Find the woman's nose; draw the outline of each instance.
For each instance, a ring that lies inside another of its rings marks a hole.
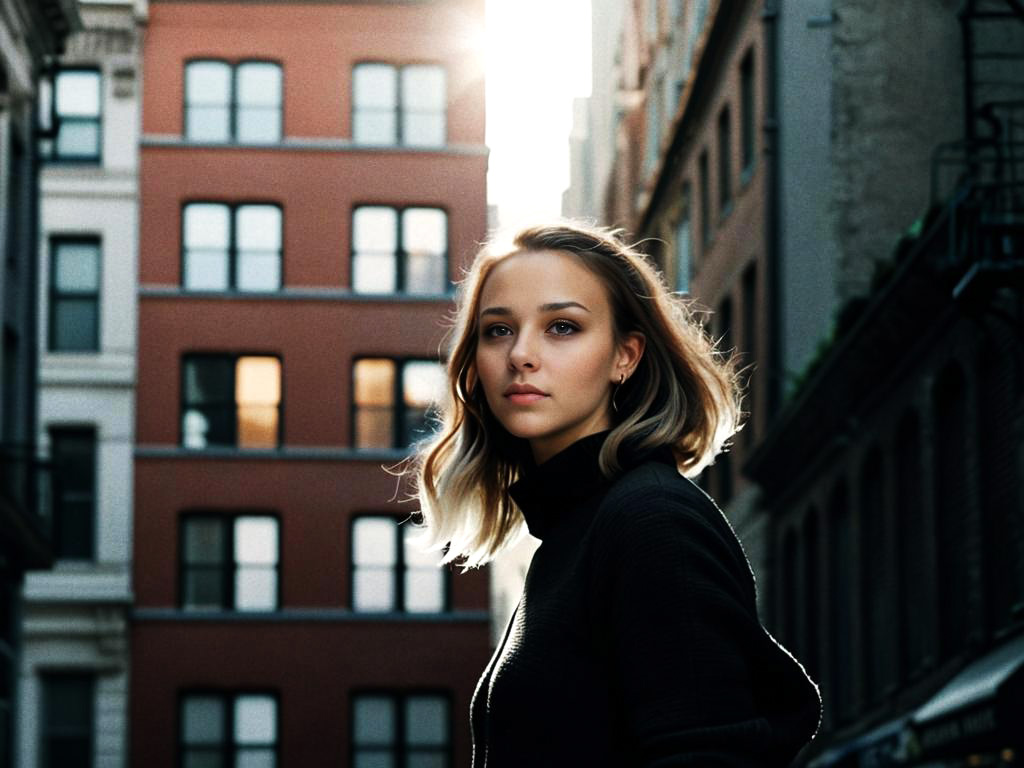
[[[515,370],[536,370],[539,364],[535,347],[529,340],[527,334],[520,334],[510,350],[509,355],[509,363],[511,368]]]

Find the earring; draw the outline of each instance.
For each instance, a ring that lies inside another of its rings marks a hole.
[[[616,402],[616,397],[621,387],[625,380],[625,374],[620,373],[620,378],[614,388],[611,399],[611,404],[614,412],[618,414],[618,406]]]

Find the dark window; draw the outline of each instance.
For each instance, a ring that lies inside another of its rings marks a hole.
[[[185,135],[188,140],[203,142],[274,143],[280,141],[282,133],[282,70],[277,63],[262,61],[249,61],[233,65],[220,61],[199,60],[189,62],[185,69]]]
[[[247,448],[277,448],[280,439],[281,363],[277,357],[261,356],[188,355],[183,360],[183,393],[181,437],[183,447],[199,449],[216,446]]]
[[[181,606],[187,609],[258,611],[278,610],[279,605],[279,524],[276,518],[266,515],[244,515],[234,516],[190,514],[182,518],[181,539]]]
[[[401,611],[413,613],[435,613],[447,610],[447,570],[438,567],[439,558],[436,553],[426,552],[413,540],[422,531],[408,524],[400,525],[392,516],[376,515],[356,517],[352,526],[352,590],[351,605],[353,610],[366,612],[381,611]]]
[[[361,293],[383,293],[438,294],[448,292],[447,269],[447,217],[445,211],[435,208],[418,207],[401,209],[382,206],[362,206],[355,209],[352,216],[352,289]]]
[[[93,238],[52,238],[50,242],[50,274],[48,347],[50,351],[75,352],[99,350],[99,299],[101,252],[99,239]]]
[[[829,590],[830,670],[831,696],[839,723],[852,718],[854,714],[854,701],[853,676],[855,668],[852,635],[854,630],[853,613],[853,592],[855,567],[848,495],[845,483],[840,481],[831,494],[829,508],[831,523],[829,534]]]
[[[414,694],[382,693],[355,694],[352,700],[352,716],[353,768],[449,768],[452,764],[450,701],[446,695],[420,693]]]
[[[693,269],[692,239],[691,228],[691,208],[690,201],[691,195],[689,182],[685,182],[682,195],[683,201],[680,216],[676,228],[676,290],[682,292],[689,292]]]
[[[381,449],[404,448],[430,434],[429,409],[443,390],[445,379],[443,367],[437,361],[423,360],[395,360],[387,358],[363,358],[355,361],[353,368],[354,409],[353,420],[354,437],[353,444],[357,449]]]
[[[740,75],[741,105],[741,161],[744,178],[748,178],[755,162],[755,95],[754,62],[753,50],[749,50],[741,63]]]
[[[709,184],[709,164],[707,150],[701,153],[698,163],[698,176],[700,199],[700,232],[702,248],[707,248],[711,240],[711,218]]]
[[[182,768],[275,768],[278,763],[278,709],[276,696],[268,693],[197,693],[188,693],[182,697],[179,727],[179,750]]]
[[[40,127],[43,137],[39,143],[40,157],[45,161],[68,161],[94,163],[100,162],[102,145],[101,130],[102,83],[100,71],[92,69],[67,69],[57,72],[52,81],[42,80],[40,86]]]
[[[446,139],[446,72],[441,66],[421,64],[398,67],[384,63],[370,62],[356,65],[353,72],[353,141],[361,145],[431,147],[444,146]]]
[[[42,704],[43,718],[40,736],[40,765],[46,768],[89,768],[93,765],[94,695],[94,681],[91,675],[75,674],[50,674],[42,677]]]
[[[761,363],[758,341],[758,334],[760,325],[758,315],[759,307],[757,295],[757,262],[750,264],[744,271],[742,278],[742,321],[743,335],[742,342],[745,348],[747,363],[755,366],[747,373],[745,410],[750,414],[742,433],[745,447],[752,446],[755,437],[756,411],[758,405],[757,386],[759,382],[758,367]]]
[[[901,666],[904,677],[913,677],[927,665],[932,635],[928,597],[933,581],[922,544],[923,534],[930,529],[926,522],[925,506],[922,500],[922,473],[920,423],[916,413],[910,411],[902,418],[896,435],[895,464],[895,486],[896,508],[901,511],[898,517],[899,585],[899,597],[901,624]]]
[[[866,453],[861,471],[859,501],[860,509],[861,607],[864,641],[864,687],[868,701],[873,702],[882,698],[889,686],[895,684],[892,663],[895,659],[895,650],[890,643],[895,617],[889,609],[895,592],[891,569],[892,565],[887,546],[890,539],[886,530],[885,484],[883,457],[879,447],[875,446]]]
[[[802,661],[813,679],[818,680],[820,673],[820,627],[820,605],[818,519],[818,510],[812,507],[807,513],[802,530],[803,561],[804,567],[803,582],[806,587],[806,595],[803,603],[805,614],[805,623]]]
[[[726,106],[720,113],[718,121],[718,156],[719,166],[718,170],[719,200],[719,210],[722,217],[726,216],[731,209],[732,201],[732,178],[731,174],[732,164],[731,112]]]
[[[182,284],[188,290],[267,292],[280,290],[281,285],[282,235],[282,209],[274,204],[249,204],[233,206],[215,203],[196,202],[185,205],[183,212],[183,259]]]
[[[96,434],[94,429],[61,429],[50,429],[51,456],[53,461],[55,494],[53,516],[53,533],[55,556],[60,559],[93,559],[94,553],[96,507]]]
[[[798,608],[800,604],[798,592],[799,563],[798,558],[796,534],[792,528],[787,528],[783,535],[782,552],[782,634],[786,646],[792,650],[797,657],[803,658],[803,651],[799,628]]]

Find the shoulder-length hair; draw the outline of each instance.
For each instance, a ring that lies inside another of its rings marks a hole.
[[[481,249],[457,292],[454,323],[447,338],[447,389],[438,405],[440,429],[419,447],[411,470],[427,531],[424,542],[432,549],[445,549],[444,564],[459,560],[465,569],[480,566],[520,538],[526,526],[508,491],[530,459],[528,441],[509,434],[489,410],[478,378],[475,361],[479,334],[479,304],[482,288],[492,269],[502,261],[522,252],[555,250],[572,254],[601,280],[609,293],[616,342],[637,331],[646,338],[645,349],[633,375],[615,392],[615,422],[600,451],[599,466],[608,478],[620,471],[619,452],[623,445],[635,453],[670,446],[682,474],[693,477],[708,465],[738,427],[740,390],[734,355],[719,351],[696,319],[688,299],[669,290],[660,274],[637,249],[622,242],[618,231],[566,223],[522,229],[506,247],[493,242]]]

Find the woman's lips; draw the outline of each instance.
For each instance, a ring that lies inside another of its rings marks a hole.
[[[505,396],[508,400],[514,404],[521,405],[528,405],[539,401],[546,398],[548,396],[543,394],[530,392],[523,392],[519,393],[511,393]]]

